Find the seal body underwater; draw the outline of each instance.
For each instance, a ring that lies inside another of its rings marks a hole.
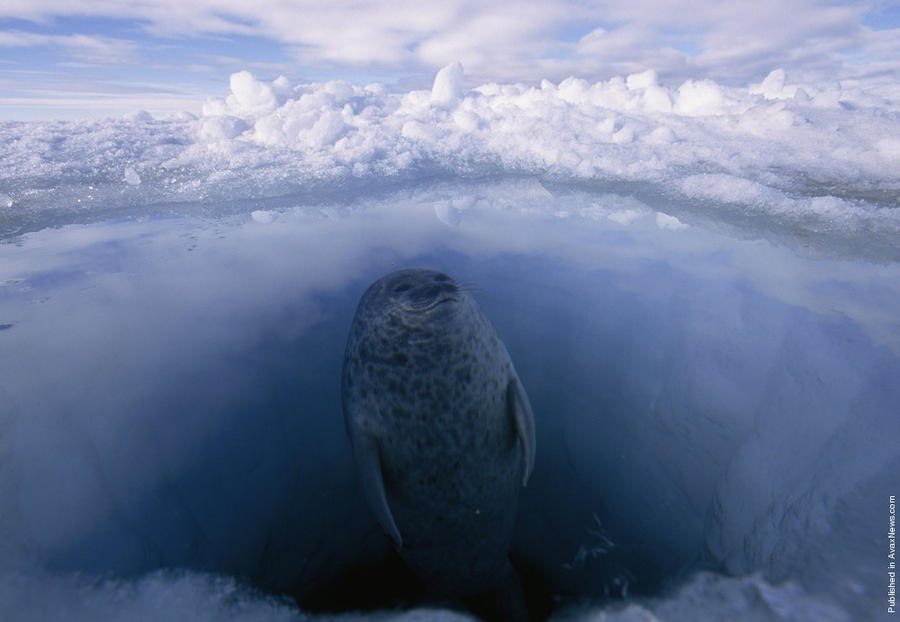
[[[361,297],[349,335],[343,364],[342,397],[345,421],[368,505],[407,565],[423,581],[432,598],[465,601],[481,594],[497,591],[503,619],[527,619],[520,588],[508,558],[520,489],[526,484],[532,470],[535,453],[534,421],[529,401],[503,343],[471,297],[451,277],[433,270],[411,269],[394,272],[374,282]]]

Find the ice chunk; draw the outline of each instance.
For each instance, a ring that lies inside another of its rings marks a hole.
[[[433,126],[422,123],[418,121],[411,120],[404,123],[401,129],[401,136],[408,139],[425,143],[435,144],[437,141],[439,134]]]
[[[139,186],[141,183],[141,178],[138,174],[133,167],[129,166],[124,169],[124,180],[128,185],[133,186]]]
[[[230,80],[231,95],[226,100],[229,105],[237,111],[252,114],[264,114],[273,111],[277,104],[276,97],[271,87],[255,79],[249,71],[241,71],[231,75]]]
[[[675,142],[677,138],[671,128],[664,126],[656,128],[648,133],[644,134],[643,139],[646,143],[657,145],[664,145]],[[671,104],[669,104],[669,109],[671,108]]]
[[[463,83],[464,79],[463,67],[461,63],[457,61],[446,66],[437,72],[433,84],[431,94],[431,103],[440,107],[449,107],[457,103],[464,93]]]
[[[643,96],[643,101],[644,109],[650,113],[656,112],[661,113],[670,113],[672,110],[672,99],[668,91],[661,87],[654,85],[648,85],[645,90]]]
[[[130,121],[136,123],[147,123],[153,121],[153,117],[149,112],[141,110],[137,112],[127,114],[123,117],[126,121]]]
[[[256,210],[251,212],[251,216],[252,220],[258,223],[265,224],[270,224],[275,221],[278,213],[268,210]]]
[[[271,87],[273,92],[280,98],[286,98],[292,94],[292,86],[289,80],[285,76],[281,75],[273,81]]]
[[[714,82],[710,80],[702,80],[698,81],[688,80],[682,84],[678,91],[674,111],[685,116],[697,116],[720,115],[725,113],[725,99],[721,88]]]
[[[626,85],[629,90],[634,90],[645,89],[657,85],[657,75],[655,71],[651,69],[643,72],[627,76],[626,81]]]
[[[786,86],[786,74],[784,70],[780,68],[770,72],[761,84],[753,86],[749,89],[749,93],[762,95],[767,99],[771,100],[778,99],[785,99],[794,97],[798,90],[797,86]]]
[[[217,115],[204,118],[200,130],[201,136],[205,139],[213,142],[233,139],[239,136],[251,127],[245,120],[229,115]]]
[[[12,208],[13,204],[13,199],[8,195],[0,192],[0,207]]]
[[[308,136],[312,145],[320,148],[332,145],[344,134],[346,127],[341,113],[334,111],[325,111],[318,119],[310,130]]]

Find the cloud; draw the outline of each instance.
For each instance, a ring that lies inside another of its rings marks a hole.
[[[473,81],[516,81],[559,80],[572,75],[594,80],[655,68],[663,81],[673,82],[693,78],[712,78],[721,83],[742,84],[761,80],[773,68],[782,67],[805,80],[828,80],[861,75],[860,64],[870,63],[881,72],[900,72],[895,40],[900,39],[900,30],[876,31],[863,25],[866,16],[881,10],[877,3],[812,0],[736,0],[732,2],[697,0],[689,6],[657,0],[530,0],[510,5],[499,0],[444,0],[438,4],[402,0],[313,0],[246,3],[242,0],[146,0],[140,3],[123,3],[116,0],[7,0],[0,9],[0,17],[31,20],[38,26],[71,16],[125,19],[151,36],[202,44],[203,38],[253,36],[276,43],[282,56],[272,62],[296,61],[305,69],[369,71],[383,75],[425,74],[459,59]],[[30,44],[66,46],[96,61],[128,62],[132,43],[95,36],[44,38],[49,35],[34,35]],[[27,41],[30,33],[5,33],[6,41]]]
[[[81,34],[59,35],[52,35],[29,32],[15,31],[0,32],[0,48],[54,47],[63,49],[66,53],[71,55],[71,60],[94,64],[118,64],[133,63],[139,60],[137,44],[133,42],[105,37],[91,36]]]
[[[0,118],[27,120],[47,118],[68,119],[113,115],[117,116],[140,110],[146,110],[159,115],[169,114],[184,111],[200,113],[203,95],[191,87],[170,84],[104,79],[103,75],[95,76],[81,74],[71,75],[75,70],[68,68],[66,72],[8,69],[0,73]]]

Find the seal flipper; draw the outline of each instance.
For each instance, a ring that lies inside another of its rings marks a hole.
[[[377,439],[370,433],[363,431],[352,435],[352,444],[365,495],[368,503],[381,527],[392,539],[397,549],[402,548],[403,540],[400,534],[388,503],[384,484],[379,444]]]
[[[534,419],[529,400],[517,377],[513,375],[508,384],[507,391],[507,405],[515,427],[517,435],[522,447],[525,466],[523,475],[522,486],[526,486],[534,465],[536,443]]]

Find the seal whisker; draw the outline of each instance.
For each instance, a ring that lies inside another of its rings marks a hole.
[[[483,292],[483,290],[473,282],[465,281],[456,281],[460,291],[467,294],[479,294]]]

